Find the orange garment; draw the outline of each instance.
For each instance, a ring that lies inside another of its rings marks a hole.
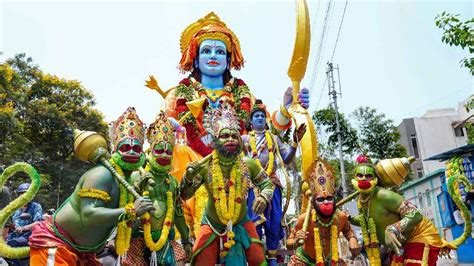
[[[200,266],[214,266],[218,262],[219,254],[219,243],[220,241],[218,236],[208,246],[198,253],[194,259],[193,264]],[[262,245],[258,243],[251,242],[249,249],[245,250],[248,266],[256,266],[261,265],[265,261],[265,257]],[[194,253],[203,246],[204,246],[213,233],[213,232],[209,225],[201,225],[199,236],[197,238],[193,249],[193,253]],[[255,226],[252,221],[246,221],[243,225],[249,236],[254,239],[259,239]]]
[[[32,228],[32,233],[29,239],[30,251],[30,257],[31,265],[47,265],[48,259],[53,262],[54,260],[54,265],[69,265],[90,266],[101,265],[96,259],[95,253],[91,252],[78,252],[67,244],[54,233],[52,229],[52,217],[38,223]],[[64,236],[70,238],[57,224],[57,229]]]
[[[97,266],[102,265],[97,261],[93,262],[92,260],[84,260],[80,258],[77,254],[64,245],[61,245],[55,248],[30,248],[30,265],[47,265],[48,261],[54,261],[54,266],[66,266],[70,265],[87,266]]]

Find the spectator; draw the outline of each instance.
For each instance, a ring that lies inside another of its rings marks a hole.
[[[12,218],[14,229],[15,230],[8,235],[7,242],[10,246],[15,247],[28,246],[28,239],[31,233],[33,226],[38,222],[42,220],[42,216],[43,212],[40,204],[32,201],[29,202],[29,203],[14,213]],[[20,196],[27,191],[30,185],[29,183],[22,183],[18,188],[16,192],[18,196]]]
[[[9,190],[6,186],[2,186],[4,187],[0,187],[0,209],[2,209],[4,208],[10,203],[11,199],[11,194]],[[5,241],[8,233],[9,223],[10,222],[7,222],[2,230],[2,236],[1,236]]]

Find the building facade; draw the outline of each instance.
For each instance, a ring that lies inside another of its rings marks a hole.
[[[428,110],[422,117],[408,118],[403,120],[398,126],[400,137],[399,143],[405,147],[410,155],[417,159],[411,166],[415,178],[420,178],[443,167],[445,164],[435,161],[424,161],[424,159],[443,152],[447,150],[453,149],[467,144],[467,132],[465,127],[466,123],[474,121],[474,110],[466,110],[465,106],[474,96],[473,94],[464,101],[459,104],[457,109],[451,108]]]

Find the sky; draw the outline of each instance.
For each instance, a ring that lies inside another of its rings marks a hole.
[[[116,119],[129,106],[134,106],[142,120],[149,125],[161,107],[162,97],[144,86],[147,75],[154,75],[162,88],[172,88],[185,76],[176,69],[180,59],[179,42],[181,32],[191,23],[213,10],[239,38],[246,65],[241,71],[234,71],[233,75],[244,80],[257,98],[262,98],[271,111],[279,107],[285,89],[291,84],[286,73],[291,57],[295,35],[295,3],[291,1],[140,1],[104,1],[100,2],[84,1],[22,1],[0,0],[0,63],[18,53],[26,53],[44,71],[64,78],[78,80],[95,95],[98,109],[105,115],[107,122]],[[397,124],[404,118],[422,115],[429,108],[456,108],[459,103],[473,93],[473,80],[467,69],[461,67],[459,61],[469,55],[466,51],[441,43],[442,31],[435,26],[434,18],[443,11],[458,14],[465,20],[473,17],[473,3],[469,1],[348,1],[337,45],[332,62],[340,68],[342,95],[338,102],[341,112],[350,113],[359,106],[371,106],[384,113]],[[325,79],[326,64],[332,57],[346,1],[326,1],[312,0],[308,2],[312,27],[312,41],[308,68],[302,86],[310,88],[311,96],[310,111],[326,107],[329,101]],[[316,66],[315,59],[319,53],[320,58]]]

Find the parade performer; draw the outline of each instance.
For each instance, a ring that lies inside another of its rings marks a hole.
[[[154,209],[152,202],[147,198],[138,198],[135,202],[123,185],[119,184],[108,169],[100,164],[85,173],[80,179],[74,191],[71,195],[54,214],[51,220],[41,222],[34,227],[30,240],[30,260],[32,265],[45,265],[51,261],[56,265],[100,265],[96,259],[94,253],[100,250],[105,244],[113,228],[118,225],[118,231],[115,244],[117,252],[120,256],[124,256],[130,244],[131,230],[131,223],[146,212]],[[145,130],[142,122],[138,117],[134,108],[129,107],[112,126],[113,153],[110,162],[120,174],[129,180],[131,172],[144,164],[145,156],[142,150]]]
[[[203,216],[201,228],[194,247],[192,263],[198,265],[213,265],[217,263],[224,263],[228,265],[258,265],[265,264],[265,259],[263,249],[254,225],[248,216],[246,201],[248,188],[250,181],[260,189],[260,193],[254,202],[253,211],[259,215],[271,201],[273,193],[273,186],[266,173],[253,159],[244,157],[242,153],[243,146],[241,137],[239,133],[240,129],[233,108],[227,104],[222,104],[213,114],[205,119],[205,123],[211,123],[214,151],[211,155],[202,160],[189,165],[180,186],[181,196],[185,199],[192,197],[195,191],[203,184],[210,196]]]
[[[159,88],[156,81],[153,77],[147,82],[147,86],[157,90],[165,98],[165,109],[168,116],[177,119],[186,130],[187,144],[192,149],[187,149],[178,144],[173,161],[173,170],[171,174],[180,180],[184,173],[187,165],[194,160],[212,153],[212,137],[209,133],[210,128],[203,123],[204,117],[210,114],[224,102],[231,102],[238,117],[237,122],[240,126],[240,133],[245,134],[245,124],[249,117],[254,101],[254,97],[247,85],[243,80],[232,76],[230,70],[240,70],[244,65],[244,61],[239,40],[232,30],[213,12],[189,25],[183,32],[180,39],[181,59],[178,67],[184,73],[190,73],[188,77],[183,79],[177,86],[168,91],[164,92]],[[280,111],[276,111],[272,116],[272,123],[282,131],[291,127],[291,117],[287,109],[293,101],[292,91],[290,87],[284,95]],[[196,192],[195,198],[188,202],[192,213],[194,234],[198,234],[200,222],[208,196],[206,190],[202,189]],[[296,97],[295,102],[299,102],[306,109],[309,105],[309,93],[308,89],[302,89]]]
[[[130,265],[177,265],[177,262],[183,265],[186,258],[190,258],[192,251],[192,247],[189,237],[189,231],[185,221],[180,200],[177,196],[178,183],[176,179],[170,175],[172,155],[174,146],[176,141],[176,134],[175,125],[179,127],[176,121],[171,122],[166,116],[165,112],[160,112],[153,123],[149,125],[146,134],[147,139],[150,145],[150,149],[147,153],[147,161],[146,172],[144,176],[134,175],[133,178],[138,177],[134,182],[139,191],[143,193],[148,194],[155,207],[155,212],[151,213],[146,213],[142,218],[143,228],[134,234],[130,249],[125,264]],[[175,240],[175,232],[174,225],[178,229],[184,248]]]
[[[268,260],[270,265],[276,265],[276,255],[280,240],[284,237],[284,230],[281,224],[282,218],[284,214],[282,208],[282,195],[283,187],[275,171],[280,167],[284,167],[284,164],[288,164],[293,160],[298,146],[298,142],[303,136],[305,132],[305,124],[302,124],[293,134],[293,141],[291,147],[287,148],[276,135],[272,134],[267,124],[267,119],[269,118],[269,114],[265,106],[261,100],[257,99],[252,109],[250,117],[250,126],[251,130],[248,135],[242,136],[243,143],[247,150],[248,155],[252,157],[257,163],[261,165],[274,184],[275,188],[271,203],[267,207],[264,212],[264,217],[254,215],[251,209],[255,195],[254,190],[250,188],[248,201],[249,213],[250,218],[257,225],[257,231],[261,240],[264,228]],[[287,181],[287,186],[291,185]],[[280,165],[276,164],[280,161]]]
[[[392,251],[390,258],[392,265],[435,265],[441,250],[454,249],[466,239],[466,234],[449,243],[440,237],[436,228],[430,220],[422,215],[417,208],[398,194],[385,188],[394,180],[398,184],[403,183],[396,181],[404,178],[408,172],[408,166],[412,159],[389,159],[381,161],[375,166],[371,164],[369,158],[365,156],[359,156],[352,181],[354,188],[360,192],[358,203],[359,215],[350,219],[351,223],[361,227],[366,251],[371,265],[381,265],[379,244],[389,247]],[[470,225],[467,231],[470,235]]]
[[[345,212],[340,211],[335,208],[335,179],[331,166],[321,159],[317,159],[311,166],[307,182],[309,189],[305,192],[307,196],[311,196],[313,209],[311,212],[311,218],[308,222],[307,232],[303,226],[305,219],[305,214],[300,215],[287,241],[287,247],[296,249],[295,254],[291,258],[289,265],[314,265],[318,266],[333,265],[345,265],[339,257],[338,248],[338,238],[341,231],[349,243],[349,248],[354,258],[360,253],[360,248],[356,237],[351,227]]]

